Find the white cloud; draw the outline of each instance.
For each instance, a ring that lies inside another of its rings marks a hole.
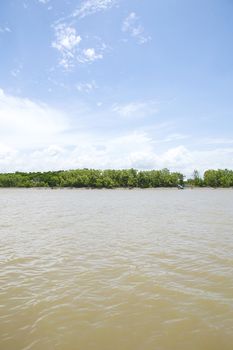
[[[214,145],[212,149],[195,150],[182,144],[183,134],[171,134],[164,138],[164,143],[160,143],[147,132],[129,130],[123,134],[116,131],[114,135],[102,132],[93,135],[93,121],[99,118],[98,112],[93,112],[85,106],[77,108],[75,118],[67,115],[45,104],[32,101],[28,99],[9,95],[0,89],[0,172],[23,170],[27,171],[40,170],[52,170],[89,167],[90,168],[122,168],[155,169],[168,168],[174,171],[181,171],[188,175],[192,174],[193,170],[197,169],[202,173],[205,169],[214,168],[233,168],[233,147],[222,147]],[[167,141],[182,142],[176,146],[172,144],[164,148]],[[82,120],[91,114],[89,122],[82,124]],[[102,112],[107,114],[107,110]]]
[[[3,144],[0,144],[0,164],[4,164],[4,163],[8,165],[15,157],[17,157],[18,152],[14,149]]]
[[[123,105],[115,104],[113,107],[113,111],[119,115],[123,117],[129,118],[134,117],[132,118],[142,117],[146,117],[157,113],[158,111],[158,103],[155,101],[147,101],[143,102],[137,101],[136,102],[132,102],[127,104],[121,104]]]
[[[75,28],[64,24],[59,24],[53,29],[55,30],[55,34],[56,40],[52,43],[52,47],[58,50],[61,54],[60,65],[67,69],[71,68],[73,66],[75,57],[77,54],[77,48],[80,43],[82,39],[80,35],[78,35]]]
[[[88,61],[86,62],[91,62],[96,60],[104,58],[103,57],[103,55],[101,53],[97,53],[95,49],[93,48],[88,48],[83,50],[83,54],[84,60]]]
[[[52,42],[52,47],[58,50],[61,56],[59,63],[59,65],[68,70],[74,67],[78,64],[92,63],[97,60],[103,59],[103,54],[108,47],[102,42],[100,38],[96,37],[94,38],[95,40],[96,47],[81,47],[81,41],[83,41],[80,35],[77,34],[76,29],[72,26],[63,23],[57,25],[54,27],[55,35],[55,41]],[[82,46],[88,46],[88,38],[86,38],[86,42],[84,42]]]
[[[222,148],[215,148],[210,150],[192,151],[193,163],[194,164],[193,169],[198,169],[202,174],[204,170],[209,169],[223,169],[227,168],[229,169],[233,169],[233,147],[224,148],[226,147]],[[188,173],[189,169],[187,169]]]
[[[76,33],[76,29],[68,26],[67,27],[63,24],[56,27],[56,31],[57,41],[53,43],[53,47],[57,48],[60,51],[66,51],[66,50],[70,51],[74,49],[81,41],[81,37]]]
[[[89,15],[91,15],[97,12],[104,11],[111,8],[117,4],[118,2],[118,0],[87,0],[82,2],[78,9],[74,11],[72,16],[75,17],[83,18]]]
[[[168,168],[172,171],[180,171],[190,177],[194,169],[198,169],[202,174],[204,170],[212,168],[233,168],[233,148],[229,149],[218,149],[211,151],[191,151],[184,146],[172,147],[163,152],[159,152],[154,149],[152,139],[145,134],[135,132],[126,135],[113,138],[100,140],[93,138],[80,139],[77,137],[76,145],[73,147],[63,145],[53,144],[43,148],[33,149],[25,151],[0,145],[0,171],[12,171],[23,170],[25,171],[69,169],[82,168],[97,168],[102,169],[111,168],[115,169],[126,168],[135,168],[144,170],[149,169],[157,169]]]
[[[136,14],[135,12],[131,12],[125,19],[123,22],[122,27],[122,31],[125,32],[129,33],[131,37],[135,38],[138,42],[140,44],[144,44],[151,40],[151,37],[145,34],[145,32],[144,28],[141,24],[139,18]]]
[[[60,134],[68,128],[68,120],[64,114],[44,104],[34,102],[28,99],[12,96],[4,93],[4,91],[0,89],[0,135],[1,143],[12,149],[18,148],[16,149],[39,147],[43,147],[60,138]]]
[[[97,88],[97,85],[95,81],[93,80],[89,82],[85,82],[79,83],[76,85],[76,89],[80,92],[84,92],[89,93]]]
[[[50,2],[50,0],[38,0],[39,3],[46,4]]]
[[[0,144],[0,171],[10,171],[23,170],[27,171],[40,170],[52,170],[78,168],[98,168],[103,169],[110,168],[117,169],[122,168],[153,169],[157,169],[168,168],[173,171],[180,171],[190,177],[194,169],[198,169],[202,174],[204,170],[211,168],[233,168],[233,148],[229,149],[218,149],[211,151],[192,151],[181,145],[177,147],[169,148],[167,151],[161,152],[156,151],[153,146],[153,140],[146,134],[135,132],[126,135],[113,138],[100,140],[89,137],[81,139],[77,138],[77,143],[73,148],[63,145],[63,146],[52,144],[46,147],[27,151],[14,149]]]

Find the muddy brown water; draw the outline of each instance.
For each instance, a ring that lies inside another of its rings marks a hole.
[[[190,190],[72,190],[0,189],[0,350],[188,350],[233,350],[233,190],[214,190],[210,189]]]

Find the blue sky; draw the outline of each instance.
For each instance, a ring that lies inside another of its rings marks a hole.
[[[0,6],[0,171],[69,169],[74,168],[126,168],[151,169],[166,168],[182,171],[188,176],[196,169],[202,171],[209,168],[233,168],[233,2],[229,0],[87,0],[2,0]]]

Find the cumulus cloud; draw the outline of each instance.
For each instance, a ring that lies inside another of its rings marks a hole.
[[[137,16],[135,12],[131,12],[125,19],[123,22],[122,27],[122,31],[128,33],[129,33],[130,36],[136,39],[139,44],[144,44],[151,40],[151,38],[150,36],[145,34],[145,30],[143,26],[141,25],[139,17]]]
[[[86,60],[89,61],[94,61],[98,59],[102,59],[103,57],[104,56],[100,53],[97,53],[95,49],[93,48],[88,48],[83,50],[83,54]]]
[[[111,140],[98,141],[94,139],[86,141],[79,142],[73,147],[54,145],[34,150],[19,150],[0,145],[0,171],[15,171],[19,170],[28,171],[41,171],[65,169],[86,168],[93,168],[104,169],[109,168],[113,169],[128,168],[135,168],[141,170],[168,168],[173,171],[180,171],[189,176],[192,174],[193,170],[197,168],[201,173],[205,170],[211,168],[233,168],[233,149],[226,149],[203,152],[204,151],[197,152],[191,151],[182,145],[177,147],[171,148],[163,152],[157,152],[153,148],[150,138],[142,134],[135,133],[121,137],[117,137]]]
[[[201,172],[209,168],[233,168],[233,148],[230,144],[221,148],[221,144],[213,145],[212,149],[204,149],[200,150],[192,149],[181,143],[184,139],[182,134],[170,134],[158,143],[155,136],[150,135],[149,131],[129,130],[123,134],[119,132],[109,136],[105,132],[93,134],[93,120],[98,119],[98,114],[87,108],[79,109],[79,113],[75,117],[76,125],[73,118],[45,104],[16,96],[11,96],[0,89],[0,172],[19,171],[53,170],[77,168],[122,168],[155,169],[168,168],[174,171],[181,171],[189,176],[195,168]],[[81,125],[80,114],[83,114],[83,119],[92,112],[90,124]]]
[[[11,171],[22,170],[26,171],[67,169],[84,168],[96,168],[103,169],[110,168],[114,169],[125,168],[135,168],[143,170],[168,168],[173,171],[181,171],[188,176],[192,175],[193,170],[197,168],[201,173],[208,168],[228,168],[233,166],[233,149],[219,149],[211,151],[200,151],[198,152],[192,151],[181,145],[180,146],[171,148],[163,152],[157,152],[153,147],[152,139],[145,135],[136,132],[123,136],[101,141],[95,139],[79,142],[73,147],[53,145],[35,150],[16,150],[0,144],[0,171]]]
[[[74,11],[72,16],[75,17],[83,18],[85,17],[101,11],[104,11],[111,8],[116,5],[119,1],[117,0],[85,0],[87,1],[83,1],[79,7]]]

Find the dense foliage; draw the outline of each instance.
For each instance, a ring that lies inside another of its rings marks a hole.
[[[167,169],[146,171],[138,171],[134,169],[116,170],[105,170],[83,169],[78,169],[78,170],[43,172],[37,172],[27,173],[21,172],[0,174],[0,187],[55,187],[98,188],[113,188],[122,187],[127,188],[138,187],[142,188],[159,187],[175,187],[183,184],[183,176],[181,173],[171,172]]]
[[[195,186],[202,187],[204,186],[217,188],[218,187],[225,187],[225,188],[229,187],[233,187],[233,171],[227,169],[223,170],[219,169],[217,170],[208,170],[204,172],[204,175],[202,179],[197,170],[196,171],[195,169],[193,174],[192,179],[188,179],[187,183],[190,185]]]
[[[169,187],[175,187],[184,185],[184,176],[180,173],[176,172],[171,172],[167,169],[160,170],[140,171],[134,169],[114,170],[77,169],[79,170],[58,171],[40,172],[33,172],[27,173],[23,172],[9,173],[4,173],[0,174],[0,187],[65,187],[88,188],[117,188],[121,187],[126,188],[131,188],[135,187],[144,188]],[[191,186],[202,187],[206,186],[211,187],[233,187],[233,170],[222,170],[209,170],[205,171],[203,179],[197,170],[194,171],[192,178],[187,180],[185,184]]]
[[[206,186],[217,187],[232,187],[233,185],[233,171],[225,169],[226,170],[217,169],[219,170],[207,170],[204,174],[204,182]]]

